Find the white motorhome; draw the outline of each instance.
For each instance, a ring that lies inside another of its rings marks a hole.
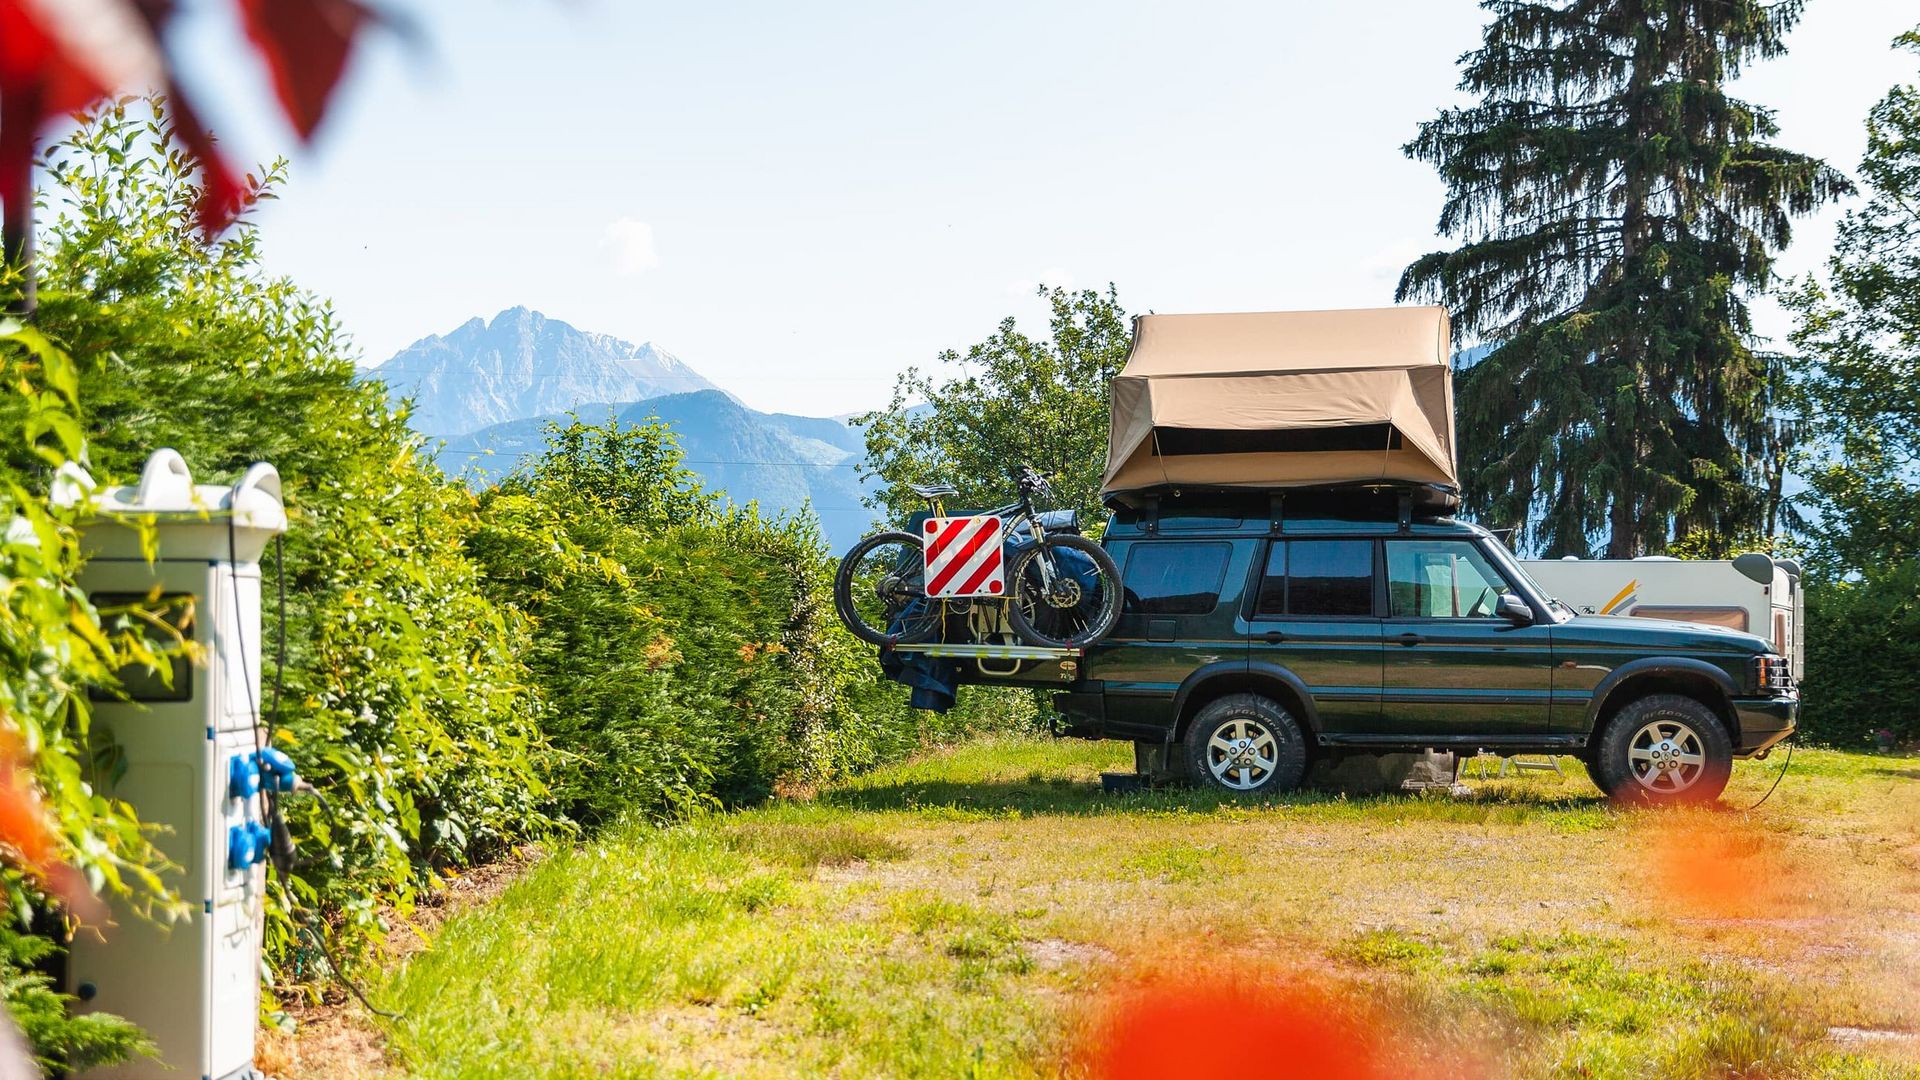
[[[1632,616],[1711,624],[1750,633],[1770,641],[1779,653],[1790,658],[1796,682],[1804,671],[1804,597],[1800,585],[1801,567],[1793,561],[1752,552],[1729,560],[1685,560],[1656,556],[1627,560],[1523,560],[1523,565],[1544,591],[1583,614]]]

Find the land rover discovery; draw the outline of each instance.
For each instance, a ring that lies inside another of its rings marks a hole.
[[[1794,730],[1799,699],[1789,663],[1763,638],[1717,627],[1639,618],[1580,615],[1541,592],[1501,542],[1486,530],[1448,517],[1413,513],[1404,499],[1214,494],[1160,497],[1116,509],[1102,540],[1122,571],[1125,609],[1112,635],[1088,651],[1076,682],[1053,698],[1068,735],[1134,740],[1143,760],[1204,785],[1250,796],[1289,790],[1317,760],[1423,751],[1575,754],[1596,784],[1615,800],[1654,803],[1713,800],[1728,783],[1733,758],[1762,756]]]

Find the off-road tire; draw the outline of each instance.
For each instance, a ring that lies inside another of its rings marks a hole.
[[[1604,793],[1607,793],[1607,787],[1603,780],[1601,771],[1596,761],[1598,753],[1598,746],[1597,742],[1581,760],[1583,766],[1591,782]]]
[[[1274,700],[1255,694],[1245,693],[1226,695],[1204,706],[1190,723],[1184,741],[1189,774],[1195,786],[1252,798],[1294,790],[1301,783],[1308,767],[1308,748],[1305,733],[1291,713]]]
[[[1587,768],[1598,786],[1617,803],[1640,805],[1702,804],[1714,802],[1728,785],[1732,767],[1732,743],[1725,725],[1712,708],[1693,698],[1676,694],[1654,694],[1628,703],[1610,717],[1591,755]]]
[[[1078,648],[1093,644],[1110,633],[1119,616],[1122,601],[1119,569],[1112,558],[1099,543],[1075,534],[1050,533],[1042,544],[1031,547],[1016,556],[1007,569],[1008,595],[1006,606],[1007,621],[1021,638],[1037,647]],[[1073,550],[1089,558],[1095,565],[1103,595],[1098,599],[1100,606],[1092,615],[1087,626],[1079,632],[1068,636],[1058,636],[1040,631],[1030,622],[1021,606],[1028,564],[1045,550]]]
[[[938,635],[942,623],[937,614],[915,620],[904,626],[902,633],[890,634],[887,627],[873,627],[860,617],[853,605],[853,576],[863,555],[874,548],[889,543],[909,545],[917,549],[925,549],[919,536],[903,532],[882,532],[863,539],[843,557],[836,573],[834,588],[835,611],[852,634],[867,643],[877,645],[921,643]]]

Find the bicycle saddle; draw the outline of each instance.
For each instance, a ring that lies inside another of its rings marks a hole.
[[[907,486],[916,494],[924,498],[939,498],[958,494],[957,489],[949,485],[941,484],[928,485],[910,484]]]

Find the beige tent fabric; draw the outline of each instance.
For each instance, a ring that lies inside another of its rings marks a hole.
[[[1112,423],[1104,489],[1106,494],[1169,486],[1291,487],[1366,481],[1404,481],[1457,487],[1447,316],[1438,306],[1335,311],[1143,316],[1136,319],[1133,350],[1112,388]],[[1285,449],[1228,449],[1227,440],[1240,433],[1303,432]],[[1338,449],[1313,448],[1311,431],[1327,431]],[[1380,448],[1353,448],[1353,442],[1377,436]],[[1175,441],[1187,452],[1161,453],[1163,440]],[[1379,428],[1338,436],[1332,428]],[[1224,452],[1207,452],[1209,440]]]

